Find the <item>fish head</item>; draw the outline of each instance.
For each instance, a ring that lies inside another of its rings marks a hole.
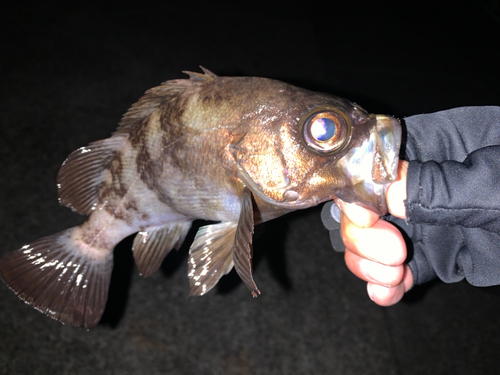
[[[256,199],[279,210],[293,210],[311,207],[337,197],[349,203],[355,203],[382,215],[388,212],[385,191],[389,184],[397,179],[398,154],[401,142],[401,127],[399,121],[391,116],[370,114],[358,105],[342,98],[295,88],[281,91],[281,96],[260,107],[251,113],[230,149],[235,160],[238,177],[253,193]]]

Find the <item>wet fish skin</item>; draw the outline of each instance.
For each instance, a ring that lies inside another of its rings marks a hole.
[[[190,282],[190,295],[203,295],[234,267],[254,296],[260,293],[252,277],[252,233],[255,224],[276,218],[288,212],[313,206],[336,197],[363,205],[381,213],[386,209],[383,190],[395,178],[400,134],[399,122],[391,117],[369,114],[357,105],[338,97],[306,90],[274,80],[252,77],[219,77],[204,68],[204,74],[188,72],[190,79],[173,80],[151,89],[124,115],[119,127],[111,138],[94,142],[73,152],[60,168],[57,183],[60,203],[89,218],[82,225],[38,240],[0,259],[0,274],[5,283],[23,300],[49,316],[66,324],[91,328],[97,324],[105,307],[112,267],[113,247],[124,238],[138,231],[133,244],[134,258],[141,274],[146,277],[155,272],[170,250],[181,246],[195,218],[222,222],[200,228],[190,249],[188,275]],[[325,124],[336,123],[332,138],[319,141],[312,129],[312,119],[319,119]]]

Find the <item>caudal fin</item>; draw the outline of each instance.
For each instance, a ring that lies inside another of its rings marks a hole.
[[[21,299],[46,315],[65,324],[90,328],[94,327],[100,320],[106,304],[113,262],[112,251],[103,252],[78,242],[71,237],[77,227],[42,238],[0,259],[0,276],[12,291]]]

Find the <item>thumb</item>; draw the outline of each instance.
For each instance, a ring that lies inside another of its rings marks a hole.
[[[404,202],[406,198],[406,185],[408,165],[408,161],[399,161],[398,166],[398,179],[389,185],[386,191],[386,198],[389,211],[392,215],[402,219],[406,219],[406,212]],[[334,201],[340,209],[352,223],[361,228],[371,227],[380,217],[374,212],[352,203],[345,202],[338,198],[337,197]]]
[[[340,209],[347,217],[353,224],[360,228],[365,228],[370,227],[379,219],[379,215],[372,211],[364,208],[353,203],[349,203],[345,202],[338,198],[334,201]]]
[[[407,173],[409,161],[399,161],[398,168],[398,179],[390,184],[387,189],[386,194],[387,203],[389,211],[392,215],[402,219],[406,219],[406,211],[405,207],[406,193]]]

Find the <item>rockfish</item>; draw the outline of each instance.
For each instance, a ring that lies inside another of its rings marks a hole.
[[[295,210],[307,208],[337,197],[369,208],[381,214],[387,212],[384,190],[396,177],[401,130],[398,120],[389,116],[369,114],[357,104],[331,95],[313,92],[271,79],[251,77],[220,77],[203,68],[203,73],[186,72],[190,79],[171,80],[149,90],[124,115],[117,130],[110,138],[94,142],[73,152],[62,165],[57,177],[59,203],[88,218],[83,224],[37,240],[0,259],[0,274],[3,280],[22,300],[62,323],[90,328],[98,323],[105,307],[113,262],[113,248],[125,237],[137,232],[133,245],[133,255],[140,273],[145,277],[155,272],[171,249],[180,248],[195,218],[219,222],[199,228],[189,252],[188,269],[191,295],[203,295],[234,267],[254,297],[260,293],[252,277],[252,237],[254,226]]]

